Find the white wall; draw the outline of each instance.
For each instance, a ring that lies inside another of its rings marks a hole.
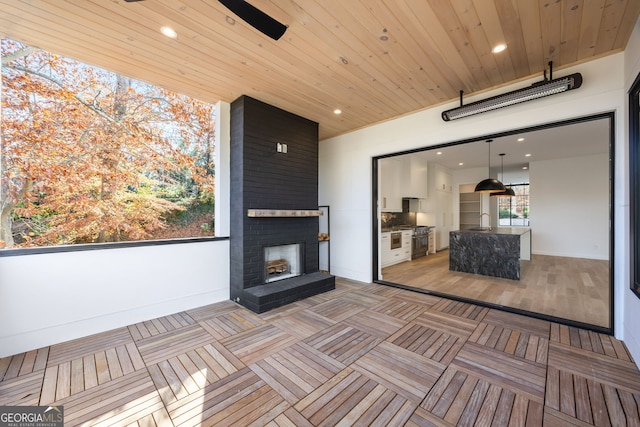
[[[331,247],[331,272],[336,275],[366,282],[371,281],[373,276],[372,260],[371,169],[372,157],[383,154],[488,135],[504,131],[515,130],[525,127],[612,111],[616,111],[616,171],[615,206],[616,212],[624,211],[627,207],[624,197],[626,187],[623,183],[627,157],[624,153],[625,103],[626,89],[624,77],[624,54],[620,53],[574,67],[555,71],[558,77],[576,72],[582,73],[584,81],[581,89],[450,122],[443,122],[440,116],[442,111],[456,106],[458,101],[332,138],[320,142],[320,204],[331,205],[332,242]],[[622,216],[616,214],[616,254],[624,254],[626,250],[624,235],[629,229]],[[466,99],[467,103],[523,87],[540,80],[541,76],[536,78]],[[619,309],[623,304],[622,296],[628,286],[617,274],[615,281],[615,304]],[[621,311],[616,311],[615,329],[619,335],[622,330]],[[625,268],[617,258],[616,265],[620,268]]]
[[[529,166],[530,188],[530,215],[532,235],[532,252],[536,254],[605,260],[609,259],[609,170],[608,165],[609,157],[607,153],[598,155],[530,162]]]
[[[229,240],[67,252],[0,257],[0,358],[7,356],[201,306],[229,299]],[[229,195],[228,189],[229,168],[216,168],[216,206],[216,235],[228,237]],[[218,112],[216,132],[218,136],[217,165],[224,164],[229,145],[228,106],[222,105]]]
[[[622,336],[636,363],[640,365],[640,299],[629,290],[630,278],[629,237],[629,207],[628,203],[629,197],[629,176],[627,164],[628,160],[628,120],[625,121],[623,144],[615,154],[623,159],[623,164],[619,166],[624,169],[624,176],[616,184],[616,188],[621,188],[620,200],[624,208],[616,211],[615,225],[621,228],[616,233],[616,258],[614,267],[618,278],[616,282],[621,282],[621,292],[623,301],[616,306],[623,318]],[[625,51],[625,62],[624,66],[625,74],[625,95],[640,72],[640,21],[638,21]],[[625,111],[625,119],[629,117],[626,109]],[[625,100],[628,104],[628,99],[626,95]]]
[[[99,250],[5,257],[0,258],[0,357],[6,356],[127,325],[219,301],[229,299],[229,241],[221,241]]]

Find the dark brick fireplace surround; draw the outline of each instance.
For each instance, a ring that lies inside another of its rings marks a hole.
[[[318,210],[318,124],[247,96],[242,96],[231,104],[231,188],[230,273],[231,287],[230,298],[254,312],[260,313],[335,288],[335,277],[319,272],[318,227],[318,217],[281,217],[271,218],[247,217],[248,209],[301,210]],[[302,263],[304,267],[303,275],[266,284],[264,274],[264,247],[292,243],[301,243],[303,247]],[[277,151],[277,144],[286,144],[286,153]]]

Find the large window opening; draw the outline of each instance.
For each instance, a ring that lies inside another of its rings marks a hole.
[[[508,186],[515,191],[515,197],[504,197],[498,198],[499,223],[498,225],[502,227],[529,227],[529,184],[517,184]]]
[[[404,286],[424,292],[478,303],[610,333],[613,326],[613,239],[614,113],[604,113],[446,144],[429,146],[424,149],[382,156],[373,160],[374,264],[374,281]],[[391,246],[391,235],[406,230],[416,231],[426,227],[429,231],[429,252],[417,257],[410,239],[399,247]],[[488,177],[498,178],[516,193],[513,197],[497,198],[474,191],[477,184]],[[492,139],[492,158],[487,159],[486,139]],[[519,268],[519,275],[505,276],[504,271],[512,271],[511,266]],[[461,260],[470,262],[460,270]],[[483,269],[473,270],[474,265],[481,265]],[[518,246],[513,235],[520,236]],[[634,290],[638,289],[636,276]]]
[[[165,89],[31,47],[9,39],[2,39],[2,84],[1,87],[2,127],[0,146],[0,248],[17,248],[214,236],[214,106]]]

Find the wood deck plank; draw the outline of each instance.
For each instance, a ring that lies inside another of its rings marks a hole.
[[[444,420],[453,424],[457,424],[473,393],[478,382],[478,378],[469,377],[467,376],[450,406],[444,417]]]
[[[97,375],[96,364],[94,355],[83,356],[83,368],[84,384],[84,388],[87,389],[94,387],[98,385],[98,379]]]
[[[555,343],[551,343],[549,351],[549,365],[559,369],[568,371],[574,374],[589,378],[597,374],[600,382],[624,389],[632,393],[638,392],[640,388],[640,373],[637,368],[632,362],[622,359],[604,356],[578,348]]]
[[[633,426],[635,427],[640,426],[640,415],[638,407],[638,403],[632,394],[624,390],[618,390],[618,395],[626,417],[629,426]],[[637,395],[640,401],[640,394]]]
[[[24,358],[17,376],[25,375],[30,373],[34,371],[34,366],[36,361],[38,350],[33,350],[28,352],[24,353]],[[0,376],[0,379],[2,379],[2,376]]]
[[[7,368],[5,373],[4,378],[9,379],[16,378],[19,374],[24,360],[25,360],[26,353],[21,353],[10,358],[10,362]]]
[[[50,366],[45,370],[44,375],[44,379],[42,383],[42,392],[40,395],[40,405],[46,405],[55,402],[56,398],[56,392],[58,377],[58,366]]]
[[[126,346],[118,346],[115,350],[123,375],[129,374],[135,371],[135,368],[132,361]]]
[[[114,330],[102,333],[51,346],[48,361],[48,366],[55,365],[101,351],[116,347],[119,345],[125,345],[133,340],[127,327]]]
[[[488,391],[484,401],[481,407],[475,422],[475,425],[491,425],[495,412],[498,406],[499,401],[501,392],[501,388],[495,385],[491,385]]]
[[[605,399],[610,419],[614,425],[617,424],[622,424],[626,417],[618,394],[615,388],[608,385],[603,385],[603,392]]]
[[[298,412],[294,408],[289,408],[274,419],[271,423],[267,424],[268,427],[314,427],[311,423]]]
[[[464,410],[457,421],[460,425],[473,425],[481,408],[490,385],[487,381],[481,380],[475,381],[475,386],[471,394]]]
[[[107,382],[111,380],[110,372],[109,371],[107,358],[105,352],[99,352],[95,354],[96,368],[98,380],[98,384],[102,384]]]
[[[383,339],[385,339],[397,331],[407,323],[392,316],[388,316],[383,314],[374,312],[370,310],[364,310],[344,320],[343,323],[371,335]]]
[[[358,360],[352,365],[353,369],[357,370],[380,383],[389,389],[409,400],[419,403],[424,398],[445,368],[445,365],[439,363],[423,357],[407,350],[402,349],[388,342],[383,342]]]
[[[84,372],[83,359],[75,359],[71,361],[71,370],[70,393],[75,394],[80,392],[84,390]]]
[[[509,418],[509,422],[508,426],[513,427],[524,426],[527,421],[527,410],[529,407],[529,400],[523,396],[516,396],[513,403],[513,407],[511,410],[511,415]]]
[[[581,420],[585,422],[593,424],[593,419],[591,411],[591,405],[589,399],[588,388],[586,379],[574,375],[573,379],[574,383],[574,387],[576,410],[576,417]]]
[[[605,400],[601,385],[592,379],[586,379],[589,393],[591,410],[595,426],[609,426],[610,422]],[[559,408],[552,408],[557,410]]]
[[[45,371],[38,371],[5,380],[0,382],[0,406],[36,406],[40,404],[42,389],[43,391],[45,385],[49,387],[47,383],[42,384],[45,376]],[[49,397],[45,396],[45,399],[49,400]]]
[[[573,417],[576,415],[575,408],[575,400],[573,384],[573,377],[571,373],[564,371],[560,371],[560,411]]]
[[[424,312],[427,308],[426,306],[396,298],[392,298],[387,301],[382,303],[377,306],[371,308],[372,311],[381,313],[395,318],[400,320],[409,321],[414,319]]]
[[[158,318],[104,333],[0,359],[0,405],[64,405],[67,425],[86,424],[135,426],[178,425],[251,425],[256,426],[377,425],[483,425],[534,426],[638,425],[640,402],[640,373],[623,343],[610,336],[445,299],[381,286],[349,282],[334,292],[307,299],[259,316],[229,302]]]
[[[515,394],[511,390],[507,390],[503,389],[493,418],[492,425],[499,426],[508,426],[509,421],[512,411],[513,404],[515,399]]]

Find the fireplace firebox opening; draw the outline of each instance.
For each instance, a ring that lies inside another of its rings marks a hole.
[[[304,246],[302,243],[287,244],[270,246],[264,248],[264,284],[269,283],[302,275],[304,272],[303,256]]]

